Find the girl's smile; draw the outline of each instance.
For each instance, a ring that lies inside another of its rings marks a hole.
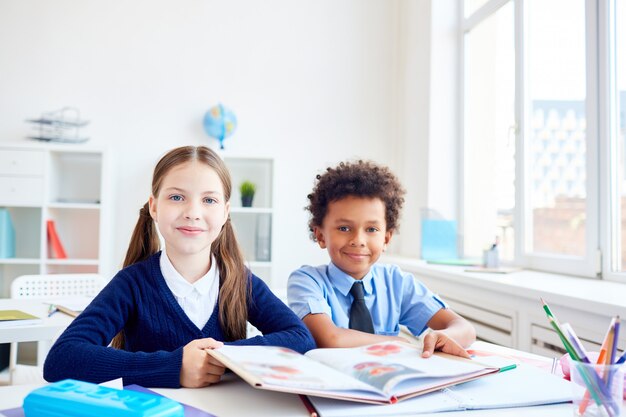
[[[150,212],[165,242],[167,255],[174,266],[182,271],[182,265],[189,266],[198,262],[198,267],[208,271],[211,246],[219,235],[225,222],[228,218],[230,205],[225,199],[223,185],[217,173],[207,165],[193,161],[172,168],[164,177],[158,195],[150,197]]]

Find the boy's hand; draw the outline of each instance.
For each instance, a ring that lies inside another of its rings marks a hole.
[[[464,350],[462,346],[443,332],[439,331],[432,331],[425,335],[423,341],[423,350],[422,357],[426,358],[431,357],[435,350],[454,355],[466,358],[470,358],[469,354]]]
[[[183,348],[183,355],[180,376],[180,383],[182,387],[194,388],[207,386],[211,384],[219,382],[225,371],[225,367],[221,363],[211,356],[206,353],[205,349],[211,349],[223,346],[222,342],[217,341],[212,338],[194,339]]]

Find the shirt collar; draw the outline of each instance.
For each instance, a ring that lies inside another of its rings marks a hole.
[[[165,280],[171,290],[175,296],[182,298],[189,296],[195,289],[200,295],[204,296],[208,294],[214,282],[219,279],[217,266],[216,265],[215,257],[211,254],[211,268],[207,273],[193,284],[189,283],[175,268],[167,256],[165,248],[163,248],[160,258],[160,267]]]
[[[358,281],[340,269],[333,263],[331,262],[328,267],[328,274],[331,279],[333,286],[336,288],[346,297],[355,281]],[[370,270],[361,280],[363,283],[365,295],[370,295],[373,291],[373,284],[372,286],[373,273],[371,267]]]

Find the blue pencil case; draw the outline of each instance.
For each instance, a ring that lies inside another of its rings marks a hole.
[[[23,406],[25,417],[80,417],[84,416],[115,417],[183,417],[184,413],[182,405],[177,402],[167,398],[150,394],[127,390],[119,390],[81,381],[67,379],[37,389],[29,393],[24,400]]]

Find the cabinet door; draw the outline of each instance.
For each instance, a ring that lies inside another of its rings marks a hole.
[[[7,176],[0,176],[0,205],[11,206],[39,206],[43,204],[44,188],[44,182],[43,178],[33,177]]]
[[[6,149],[1,151],[0,152],[0,175],[19,176],[42,176],[44,173],[44,160],[45,156],[43,151],[31,150],[20,150]]]

